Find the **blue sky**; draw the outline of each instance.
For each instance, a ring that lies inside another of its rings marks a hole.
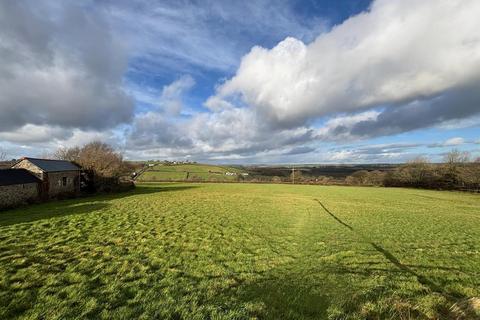
[[[186,159],[216,163],[342,163],[403,162],[421,155],[439,162],[445,153],[454,148],[470,152],[473,157],[480,157],[480,72],[479,2],[474,0],[454,1],[441,0],[313,1],[153,1],[44,1],[22,0],[0,3],[0,84],[0,149],[8,158],[46,155],[58,148],[79,145],[97,139],[111,143],[130,159]]]

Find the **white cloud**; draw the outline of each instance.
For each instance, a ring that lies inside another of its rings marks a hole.
[[[42,125],[42,126],[28,124],[16,130],[9,132],[0,132],[0,146],[4,147],[8,150],[9,158],[16,158],[24,156],[44,156],[52,154],[56,150],[61,147],[65,147],[80,146],[95,140],[103,141],[119,149],[122,149],[122,143],[118,132],[111,130],[100,131],[75,129],[71,130],[55,126]]]
[[[244,58],[235,76],[220,86],[216,95],[211,100],[228,100],[240,96],[243,101],[263,114],[268,120],[281,126],[297,126],[314,118],[341,112],[354,112],[381,105],[393,106],[433,96],[473,81],[480,73],[480,40],[479,27],[480,2],[475,0],[427,0],[423,1],[405,0],[377,0],[372,5],[371,10],[351,18],[324,34],[308,45],[294,38],[287,38],[271,50],[255,46]]]
[[[308,146],[319,141],[342,141],[388,135],[423,128],[459,118],[466,118],[477,112],[480,99],[476,79],[480,77],[480,35],[477,30],[480,26],[476,15],[480,13],[480,2],[472,0],[428,0],[420,2],[411,0],[376,0],[370,10],[351,18],[308,44],[290,36],[271,49],[255,47],[243,58],[235,76],[220,85],[216,93],[204,103],[211,112],[197,114],[188,121],[175,126],[184,143],[188,142],[189,154],[217,153],[224,155],[248,156],[253,153],[258,155],[275,150],[289,150],[297,145]],[[133,131],[132,142],[142,136],[144,142],[151,141],[150,132],[160,125],[150,125],[151,130]],[[175,135],[166,141],[158,136],[156,145],[171,146],[179,138]],[[384,159],[399,157],[399,151],[382,151]],[[338,160],[349,154],[340,152],[331,156]],[[326,119],[325,123],[319,127],[313,123],[318,119]],[[146,123],[152,120],[139,120]],[[134,143],[139,146],[148,144]]]
[[[295,14],[290,2],[265,0],[249,1],[219,1],[207,0],[202,2],[166,1],[142,1],[138,3],[115,1],[104,4],[110,20],[131,43],[134,56],[142,58],[137,63],[147,60],[150,68],[145,72],[169,69],[188,71],[194,66],[209,69],[230,71],[237,67],[239,59],[250,48],[252,36],[277,41],[290,34],[308,41],[325,29],[325,22],[316,18],[305,20]]]
[[[442,142],[436,143],[432,143],[428,145],[426,145],[430,148],[438,148],[453,147],[460,146],[465,144],[472,143],[472,141],[467,142],[464,138],[460,137],[453,137]]]
[[[184,100],[190,89],[194,87],[196,83],[193,77],[189,75],[183,75],[171,83],[160,88],[157,88],[145,85],[140,85],[130,82],[127,84],[128,92],[136,101],[142,104],[146,104],[148,109],[160,112],[163,112],[170,115],[189,114],[193,112],[185,102]]]
[[[169,85],[164,87],[160,99],[160,103],[163,108],[167,113],[172,114],[179,114],[183,107],[183,103],[182,99],[185,92],[191,89],[195,85],[195,81],[190,75],[185,75],[180,78]]]
[[[66,139],[72,137],[73,133],[69,130],[64,129],[60,127],[41,126],[37,125],[27,124],[15,130],[7,132],[0,132],[0,141],[2,140],[21,144],[26,143],[35,143],[44,142],[49,140],[61,138]]]
[[[465,144],[465,140],[463,138],[459,137],[455,137],[447,140],[443,143],[443,146],[456,146],[460,145]]]
[[[51,151],[61,145],[77,145],[97,138],[124,145],[130,158],[179,157],[253,161],[257,159],[282,159],[286,156],[319,161],[357,162],[378,159],[404,159],[402,148],[384,147],[323,151],[320,143],[331,141],[339,142],[394,134],[432,126],[447,128],[457,125],[476,125],[473,116],[480,111],[480,33],[480,2],[475,0],[376,0],[369,11],[353,17],[314,39],[325,26],[320,20],[304,23],[289,11],[287,3],[269,4],[265,1],[240,3],[208,2],[208,5],[147,1],[132,6],[127,2],[104,2],[97,13],[90,15],[80,6],[57,4],[28,6],[24,1],[0,4],[0,82],[0,143],[31,144]],[[191,111],[185,97],[196,81],[186,74],[165,87],[153,88],[155,81],[137,81],[138,74],[127,80],[128,93],[136,98],[142,113],[133,116],[133,103],[122,87],[127,65],[130,71],[152,73],[183,69],[210,69],[233,71],[250,41],[241,34],[252,32],[272,42],[290,35],[271,49],[256,46],[244,56],[234,76],[218,86],[217,92],[204,103],[210,112]],[[441,145],[459,145],[466,141],[454,138]],[[131,123],[125,135],[117,126],[122,123]],[[131,52],[127,57],[126,46],[119,38],[128,39]]]
[[[168,115],[158,112],[147,112],[136,117],[130,133],[127,138],[127,149],[145,152],[145,157],[157,153],[167,157],[183,156],[192,154],[198,157],[218,158],[228,155],[233,155],[240,157],[255,155],[273,150],[281,153],[293,146],[304,143],[308,143],[312,140],[313,130],[306,128],[297,128],[273,131],[269,128],[264,128],[259,118],[250,109],[242,108],[233,108],[211,113],[207,112],[199,113],[187,119],[177,118],[173,119]]]

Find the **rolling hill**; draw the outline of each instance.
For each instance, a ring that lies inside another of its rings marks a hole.
[[[175,164],[171,165],[161,164],[147,164],[147,169],[140,174],[135,180],[145,182],[152,181],[236,181],[243,178],[247,173],[237,168],[224,166],[219,166],[204,164]]]

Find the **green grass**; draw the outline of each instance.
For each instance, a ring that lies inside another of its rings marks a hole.
[[[464,319],[476,319],[467,299],[480,296],[480,197],[472,194],[401,189],[241,184],[148,184],[124,194],[54,202],[0,213],[0,319],[75,319],[79,318],[126,319],[398,319],[453,319],[465,313]]]
[[[226,172],[230,172],[239,174],[243,172],[236,168],[230,167],[226,167],[203,164],[191,164],[169,165],[164,165],[160,164],[150,168],[138,177],[136,181],[174,181],[183,180],[206,181],[233,181],[237,180],[237,176],[229,176],[225,175]]]

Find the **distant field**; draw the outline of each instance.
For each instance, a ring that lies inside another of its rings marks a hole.
[[[134,191],[123,194],[54,202],[0,213],[0,319],[252,319],[475,319],[475,297],[480,297],[480,197],[474,194],[403,189],[243,184],[165,184],[142,184]]]
[[[370,171],[390,171],[399,166],[398,165],[388,164],[362,164],[340,165],[328,165],[312,164],[310,165],[295,165],[295,170],[302,173],[303,176],[308,177],[313,177],[317,178],[323,176],[340,179],[343,179],[355,172],[363,170]],[[292,165],[288,166],[252,166],[246,167],[253,177],[269,177],[276,176],[285,178],[285,177],[289,178],[292,171]]]
[[[181,180],[204,181],[234,181],[238,178],[236,175],[227,175],[226,172],[235,173],[238,175],[243,172],[240,170],[235,168],[202,164],[191,164],[169,165],[157,164],[156,166],[150,167],[142,174],[137,179],[137,181],[177,181]]]

